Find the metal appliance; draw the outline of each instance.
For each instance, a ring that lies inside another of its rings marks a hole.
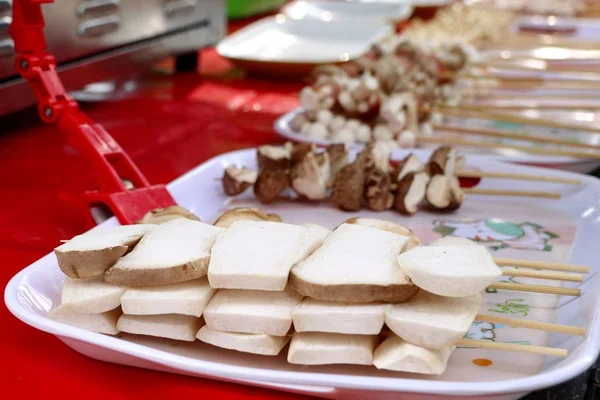
[[[147,66],[155,60],[171,55],[186,57],[193,62],[198,49],[215,44],[226,34],[225,1],[221,0],[61,0],[43,7],[46,24],[45,32],[49,51],[55,55],[61,79],[68,90],[76,90],[92,82],[110,79],[130,74]],[[35,97],[15,68],[15,57],[14,44],[8,32],[12,19],[12,3],[21,0],[0,0],[0,115],[8,113],[35,104]]]

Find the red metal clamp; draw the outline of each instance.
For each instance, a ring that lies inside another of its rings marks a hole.
[[[130,158],[112,137],[99,125],[92,122],[90,118],[81,111],[76,103],[66,92],[58,76],[54,56],[46,50],[46,43],[43,31],[44,21],[41,7],[42,3],[52,3],[54,0],[14,0],[13,5],[13,21],[10,28],[17,52],[16,63],[17,70],[30,84],[38,101],[38,111],[43,121],[57,125],[59,131],[66,135],[70,143],[92,163],[101,190],[84,193],[85,210],[90,222],[94,222],[89,212],[90,208],[102,204],[108,206],[122,224],[134,223],[150,210],[176,204],[164,185],[151,185]]]

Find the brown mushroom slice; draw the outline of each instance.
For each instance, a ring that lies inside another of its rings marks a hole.
[[[315,151],[316,147],[313,143],[300,143],[298,144],[294,144],[291,150],[291,162],[292,166],[297,163],[302,161],[305,156],[309,153]]]
[[[321,200],[326,198],[328,194],[328,184],[330,176],[330,165],[328,153],[321,153],[317,154],[313,152],[308,152],[302,161],[294,165],[291,171],[291,185],[295,192],[303,198],[311,200]]]
[[[439,174],[432,177],[427,187],[426,194],[426,199],[431,208],[438,211],[453,211],[460,207],[464,199],[464,193],[461,189],[456,178],[449,178],[444,175]]]
[[[367,207],[372,210],[377,211],[381,211],[389,209],[392,207],[394,201],[394,197],[391,190],[391,181],[389,175],[380,169],[374,168],[368,173],[365,185],[365,196]]]
[[[286,170],[277,168],[275,169],[262,169],[259,173],[253,189],[256,198],[262,203],[270,203],[276,201],[280,196],[283,191],[289,187],[289,178]]]
[[[421,172],[410,172],[403,177],[398,183],[398,187],[395,198],[394,205],[399,212],[406,215],[413,215],[418,210],[418,206],[424,199],[429,180],[429,175],[423,171]]]
[[[397,167],[398,172],[397,177],[397,181],[399,182],[408,174],[412,172],[416,172],[421,171],[426,167],[421,160],[417,156],[411,153],[400,161]]]
[[[259,210],[260,209],[245,207],[241,207],[239,208],[235,208],[227,211],[217,218],[213,225],[219,227],[228,228],[235,222],[242,220],[267,221],[280,222],[283,220],[276,214],[266,214]]]
[[[430,176],[441,175],[445,175],[449,178],[454,176],[456,167],[456,150],[449,146],[440,146],[432,153],[428,161],[426,169]]]
[[[344,144],[339,143],[337,144],[332,144],[327,147],[326,151],[329,156],[330,168],[330,178],[328,184],[330,187],[336,175],[342,168],[348,164],[349,160],[348,152]]]
[[[388,232],[395,233],[402,236],[407,236],[411,239],[408,241],[404,250],[407,251],[414,247],[421,245],[421,241],[412,230],[402,225],[393,223],[388,221],[374,218],[358,217],[346,220],[345,223],[365,226],[380,229]]]
[[[225,169],[222,181],[224,191],[227,195],[232,196],[242,193],[250,186],[255,183],[258,175],[256,171],[252,171],[245,167],[239,168],[235,165],[231,165]]]
[[[332,192],[331,197],[333,204],[342,210],[347,211],[356,211],[360,210],[365,189],[365,176],[362,162],[355,162],[345,166],[337,172],[331,186]]]
[[[200,221],[200,218],[190,211],[180,206],[170,206],[165,208],[157,208],[148,212],[144,216],[141,220],[137,221],[138,224],[160,224],[179,218],[186,218],[191,220]]]
[[[289,168],[291,160],[291,146],[278,146],[264,145],[257,148],[257,162],[260,169],[282,169],[284,170]]]

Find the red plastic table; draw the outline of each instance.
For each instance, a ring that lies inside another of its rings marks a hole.
[[[237,80],[203,79],[196,73],[171,75],[154,74],[144,79],[145,87],[131,99],[93,104],[84,107],[94,121],[101,123],[127,151],[151,183],[167,183],[213,156],[228,151],[278,141],[271,126],[276,116],[295,107],[297,103],[296,94],[302,83],[269,82],[250,79]],[[32,109],[0,120],[0,251],[3,263],[0,273],[0,283],[3,288],[10,278],[21,269],[50,251],[62,240],[85,231],[84,219],[70,211],[73,203],[83,191],[95,187],[92,172],[85,160],[52,127],[43,125]],[[41,398],[60,393],[68,398],[165,398],[169,396],[183,396],[246,399],[304,398],[299,396],[244,386],[114,365],[90,359],[75,352],[52,336],[25,325],[12,316],[3,304],[0,312],[2,369],[0,376],[2,398]],[[201,67],[213,73],[227,71],[231,67],[211,51],[204,51]]]

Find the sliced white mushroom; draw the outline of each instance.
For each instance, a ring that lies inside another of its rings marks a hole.
[[[212,299],[204,310],[204,317],[207,327],[212,330],[234,332],[261,334],[279,336],[285,336],[289,331],[292,325],[292,309],[302,300],[302,296],[291,290],[279,291],[235,290],[221,289]]]
[[[289,272],[293,265],[305,258],[317,248],[325,239],[325,234],[320,230],[295,225],[265,221],[238,221],[231,225],[227,231],[219,236],[212,248],[208,276],[211,286],[216,288],[244,289],[281,291],[285,288]]]
[[[202,278],[173,284],[139,288],[131,288],[126,291],[121,298],[121,305],[124,313],[132,315],[150,315],[179,314],[200,317],[206,305],[216,292],[216,289],[211,288],[206,277]]]
[[[328,189],[331,172],[331,168],[329,159],[329,155],[326,151],[322,153],[308,152],[301,161],[295,164],[292,168],[290,177],[292,189],[302,197],[311,200],[320,200],[325,199],[328,195]]]
[[[446,370],[447,362],[456,346],[446,346],[438,350],[430,350],[409,343],[394,335],[387,337],[374,351],[373,363],[377,369],[423,374],[434,375],[440,375]]]
[[[83,313],[96,314],[103,313],[114,309],[120,306],[121,302],[121,297],[127,289],[126,287],[115,285],[104,281],[103,277],[86,279],[77,279],[67,278],[63,286],[61,296],[61,305],[75,312]]]
[[[323,332],[349,334],[376,335],[380,333],[384,323],[385,310],[387,305],[378,303],[370,304],[324,301],[308,298],[306,298],[292,310],[294,329],[298,332]]]
[[[198,331],[197,338],[201,341],[219,347],[236,351],[255,354],[271,356],[276,356],[290,340],[292,336],[272,336],[268,335],[240,333],[216,331],[209,329],[206,325]]]
[[[467,334],[482,304],[482,296],[478,293],[469,296],[453,298],[438,296],[421,289],[409,302],[389,306],[386,310],[385,319],[386,326],[402,339],[412,344],[430,349],[440,349],[456,343]]]
[[[373,359],[373,353],[378,342],[378,335],[347,335],[332,333],[310,332],[294,333],[291,341],[287,359],[288,363],[306,365],[349,364],[372,365]]]
[[[398,264],[403,273],[407,275],[414,284],[427,291],[441,296],[452,297],[460,297],[469,296],[479,292],[498,280],[502,274],[501,270],[494,262],[492,257],[483,245],[475,246],[425,246],[417,247],[398,255]]]
[[[130,315],[122,314],[117,323],[117,329],[120,331],[135,334],[193,342],[199,329],[203,325],[202,320],[193,316],[172,314],[162,315]]]
[[[73,312],[70,308],[60,305],[50,311],[47,317],[52,320],[82,329],[94,332],[111,335],[115,335],[119,333],[117,326],[117,322],[122,313],[120,307],[100,314],[82,313]]]

